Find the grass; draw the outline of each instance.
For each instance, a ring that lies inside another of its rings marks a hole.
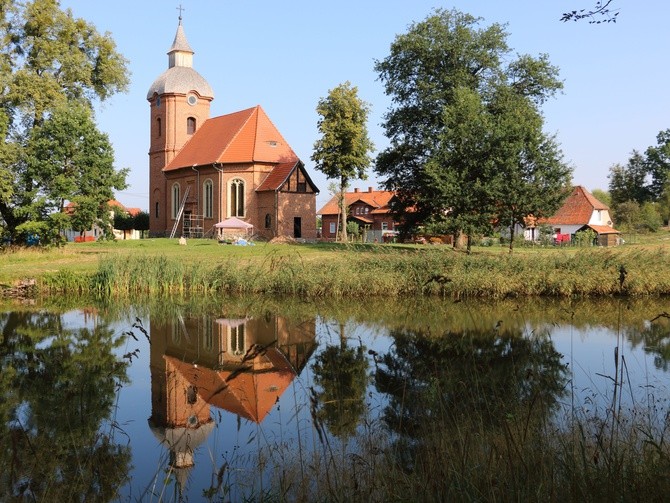
[[[176,240],[156,239],[70,244],[58,249],[25,249],[1,252],[0,284],[10,285],[27,278],[35,278],[39,290],[46,293],[92,293],[100,295],[166,294],[179,292],[292,295],[305,298],[382,296],[391,297],[435,295],[454,298],[499,298],[523,296],[600,296],[623,295],[633,296],[670,294],[670,244],[667,231],[653,235],[636,237],[636,243],[614,248],[564,248],[518,247],[512,255],[502,246],[476,247],[470,256],[446,246],[418,245],[378,245],[320,243],[295,245],[262,243],[245,247],[218,244],[215,240],[190,240],[186,246],[179,246]]]

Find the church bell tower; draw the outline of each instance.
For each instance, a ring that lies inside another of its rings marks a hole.
[[[192,66],[194,52],[186,39],[180,14],[176,35],[168,53],[168,69],[159,76],[150,87],[147,96],[150,106],[149,188],[150,209],[150,235],[161,236],[169,232],[170,210],[167,205],[169,187],[163,169],[175,156],[197,130],[210,117],[210,103],[214,98],[214,94],[209,84]]]

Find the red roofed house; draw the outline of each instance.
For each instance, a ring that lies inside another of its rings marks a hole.
[[[211,236],[215,224],[230,217],[237,217],[254,226],[254,233],[268,239],[277,236],[286,236],[311,239],[316,237],[316,196],[318,190],[307,173],[304,165],[260,106],[213,118],[208,117],[214,93],[205,79],[192,68],[193,52],[186,39],[180,18],[175,38],[168,54],[169,68],[155,80],[146,95],[151,107],[150,176],[150,233],[155,236],[172,234],[194,237]]]
[[[365,228],[365,240],[371,242],[375,240],[382,242],[390,237],[396,235],[396,223],[391,214],[389,203],[395,194],[391,191],[374,191],[370,186],[367,191],[359,191],[358,187],[351,192],[345,192],[345,203],[348,209],[347,222],[357,222],[361,228]],[[338,201],[339,195],[335,195],[326,205],[317,212],[322,218],[322,239],[335,239],[339,225],[339,205]]]
[[[104,234],[104,230],[97,224],[94,224],[91,229],[81,232],[71,229],[66,229],[62,231],[62,235],[67,241],[74,242],[94,241]],[[110,210],[110,216],[113,220],[113,208],[117,208],[129,215],[134,217],[141,212],[141,208],[126,208],[123,204],[116,200],[109,200],[107,204]],[[116,239],[141,239],[141,232],[138,230],[124,230],[112,229]],[[64,212],[71,215],[75,210],[76,204],[72,202],[68,202],[64,208]]]
[[[593,230],[597,235],[597,243],[602,246],[618,245],[620,232],[614,229],[609,211],[609,207],[596,198],[582,186],[575,186],[572,192],[566,199],[563,204],[554,215],[548,218],[538,219],[537,225],[547,224],[552,226],[557,241],[571,241],[577,232],[589,229]],[[535,229],[531,228],[526,229],[526,239],[534,238],[528,234]]]

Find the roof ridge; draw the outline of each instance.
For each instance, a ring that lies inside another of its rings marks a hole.
[[[270,118],[261,105],[260,104],[255,107],[259,110],[259,114],[261,112],[267,121],[272,127],[276,133],[279,137],[279,140],[285,144],[291,152],[295,158],[299,158],[298,157],[293,149],[283,136],[282,134],[274,123]],[[258,142],[254,141],[254,155],[253,160],[256,161],[255,154],[255,148]],[[258,134],[258,127],[255,132],[255,134]]]
[[[252,161],[256,161],[256,153],[258,141],[259,118],[259,112],[260,106],[258,103],[254,108],[254,113],[256,122],[255,125],[253,137],[253,140]]]

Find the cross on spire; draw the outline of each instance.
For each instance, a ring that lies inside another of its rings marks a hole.
[[[175,9],[179,10],[179,18],[178,18],[181,23],[182,19],[182,13],[184,9],[180,3],[179,6]]]

